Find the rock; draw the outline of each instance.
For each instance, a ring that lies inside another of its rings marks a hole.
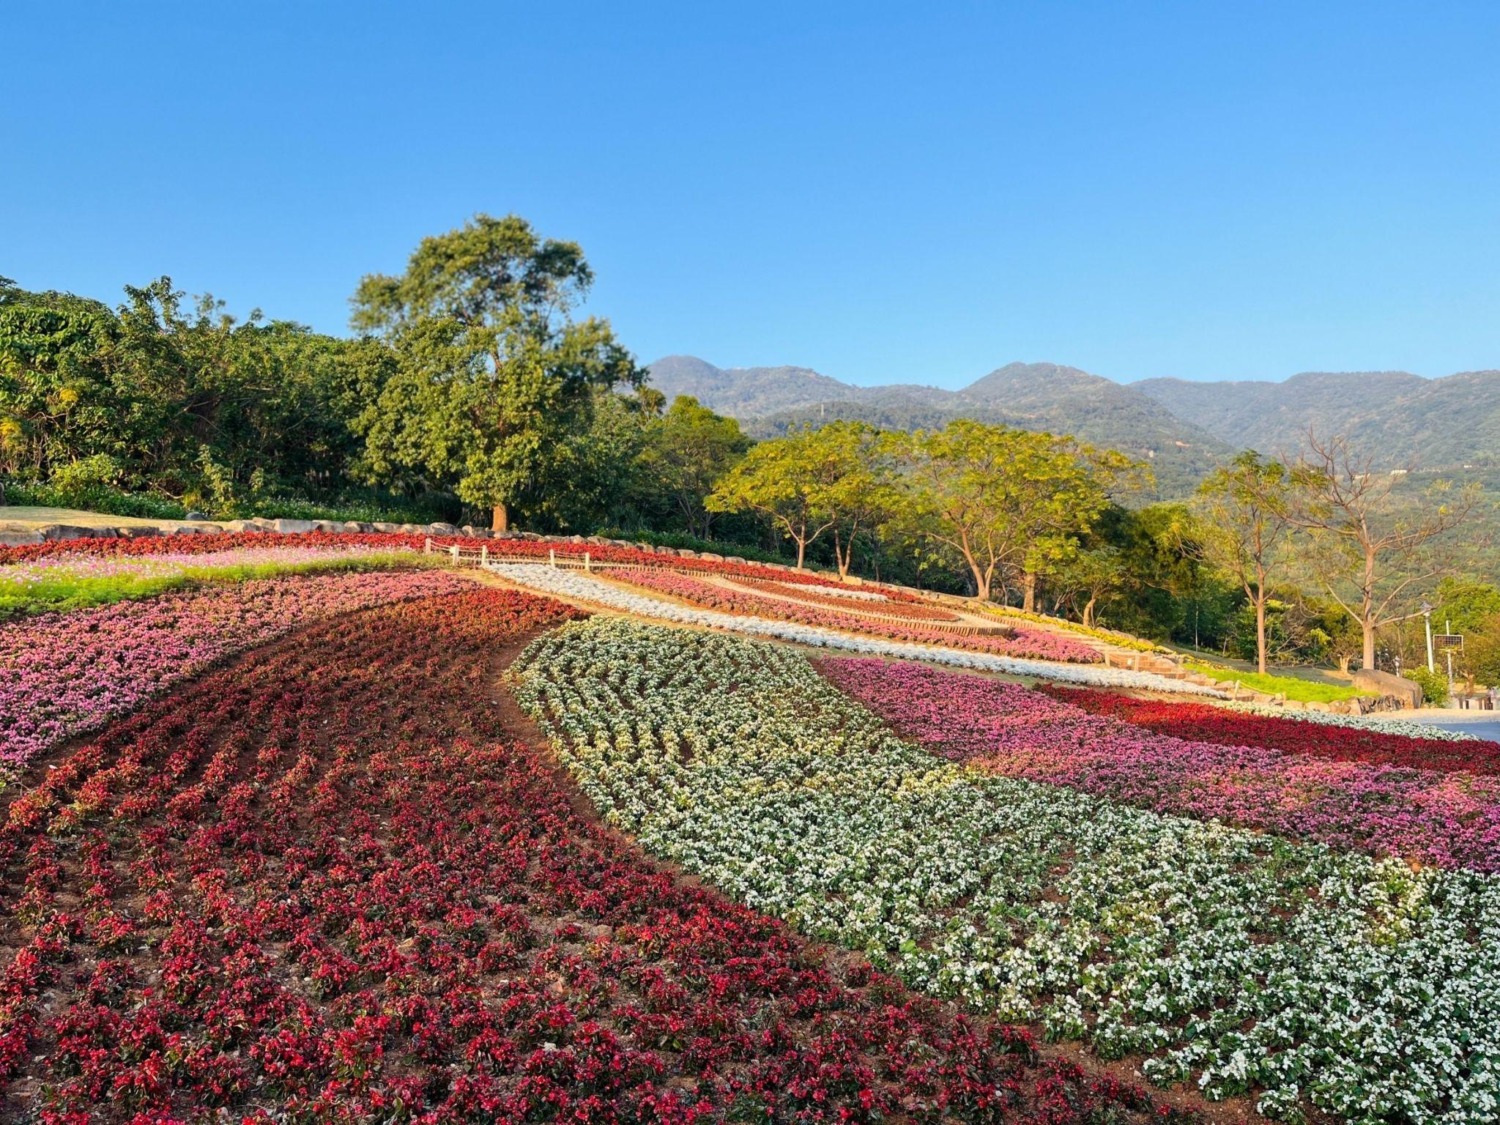
[[[582,535],[574,535],[567,538],[567,542],[581,545],[586,543],[587,541]]]
[[[95,529],[71,525],[49,524],[38,529],[43,538],[48,541],[89,538],[94,537]]]
[[[311,532],[317,529],[316,521],[289,519],[274,519],[272,523],[272,531],[283,534],[302,534]]]
[[[142,525],[138,526],[123,526],[116,529],[119,537],[128,539],[157,537],[163,533],[158,527],[150,525]]]
[[[458,528],[450,523],[440,522],[435,522],[428,525],[425,530],[427,534],[438,536],[450,536],[458,534]]]
[[[380,533],[396,533],[400,531],[402,525],[395,523],[378,521],[372,524],[373,530]]]
[[[729,556],[724,560],[728,563],[742,565],[748,565],[746,558],[735,556]]]
[[[210,519],[206,514],[195,510],[190,510],[185,514],[184,519],[191,521],[204,521]]]
[[[38,530],[17,530],[0,530],[0,546],[7,547],[39,544],[45,541],[42,532]]]
[[[698,557],[702,560],[714,562],[720,562],[724,561],[723,556],[709,552],[701,552]]]
[[[682,549],[678,549],[677,553],[679,557],[688,558],[695,558],[699,557],[696,551],[684,548]]]
[[[1363,669],[1353,674],[1352,681],[1355,687],[1376,692],[1381,696],[1390,696],[1401,700],[1403,707],[1418,708],[1422,703],[1422,689],[1418,684],[1411,680],[1385,672]]]
[[[338,526],[337,530],[344,533],[356,534],[364,532],[366,526],[357,521],[344,521]]]

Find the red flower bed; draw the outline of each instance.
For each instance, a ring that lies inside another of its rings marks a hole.
[[[6,1117],[43,1121],[467,1121],[684,1122],[730,1118],[788,1121],[947,1120],[1126,1121],[1165,1116],[1141,1091],[1039,1057],[1030,1036],[912,996],[856,959],[830,958],[777,923],[659,871],[623,840],[586,819],[550,759],[501,721],[496,677],[520,637],[571,612],[553,602],[501,590],[479,589],[338,618],[251,654],[106,730],[11,799],[0,833],[4,942],[13,952],[0,973],[0,1081]]]
[[[1500,775],[1500,744],[1486,741],[1459,741],[1420,738],[1387,732],[1232,711],[1203,704],[1135,698],[1105,690],[1038,684],[1035,689],[1096,714],[1107,715],[1139,727],[1186,740],[1229,746],[1257,747],[1341,761],[1353,761],[1437,771]]]

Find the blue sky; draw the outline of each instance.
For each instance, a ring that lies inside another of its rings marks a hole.
[[[9,3],[0,36],[0,272],[31,288],[63,288],[115,301],[122,285],[169,273],[180,287],[336,333],[347,329],[347,299],[362,273],[398,271],[415,243],[480,211],[524,214],[546,235],[581,241],[599,277],[587,310],[607,317],[641,359],[690,352],[723,366],[795,363],[859,383],[906,381],[959,386],[1012,359],[1062,361],[1114,378],[1281,378],[1301,370],[1407,369],[1431,376],[1500,365],[1500,4],[1273,3],[803,4],[303,4]]]

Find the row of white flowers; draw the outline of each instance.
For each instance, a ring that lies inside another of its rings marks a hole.
[[[1480,741],[1479,736],[1466,732],[1449,730],[1400,718],[1387,713],[1375,713],[1368,715],[1358,715],[1287,709],[1247,703],[1225,702],[1220,705],[1228,709],[1298,720],[1315,724],[1328,725],[1370,730],[1413,737],[1450,741]]]
[[[1214,1099],[1256,1089],[1262,1113],[1293,1121],[1310,1105],[1353,1122],[1475,1123],[1500,1120],[1500,883],[1472,872],[1425,869],[1117,805],[1072,790],[989,776],[933,758],[897,739],[879,720],[832,688],[795,649],[602,617],[570,625],[535,642],[515,666],[517,696],[553,736],[561,757],[604,816],[656,853],[817,938],[844,943],[920,988],[1014,1021],[1038,1021],[1052,1037],[1085,1041],[1105,1059],[1136,1055],[1154,1082],[1192,1081]]]
[[[853,635],[798,623],[729,614],[670,602],[597,580],[578,571],[527,564],[493,564],[491,569],[505,578],[536,591],[555,594],[659,620],[714,628],[810,646],[844,650],[862,654],[921,660],[959,667],[1096,687],[1116,687],[1193,693],[1222,699],[1220,691],[1148,673],[1106,667],[1034,660]]]

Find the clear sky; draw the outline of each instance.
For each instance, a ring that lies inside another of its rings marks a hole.
[[[523,214],[546,235],[580,241],[599,277],[587,310],[607,317],[642,360],[690,352],[722,366],[795,363],[859,383],[907,381],[959,386],[1012,359],[1069,363],[1110,377],[1281,378],[1301,370],[1405,369],[1432,376],[1500,365],[1500,2],[899,4],[409,3],[70,3],[6,0],[0,39],[0,272],[29,288],[61,288],[117,301],[121,285],[168,273],[180,287],[333,332],[347,331],[347,299],[362,273],[398,271],[417,241],[480,212]]]

